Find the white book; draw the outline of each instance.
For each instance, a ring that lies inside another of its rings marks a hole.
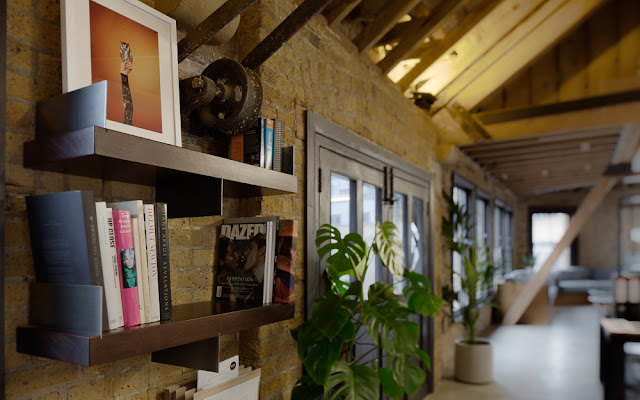
[[[259,400],[259,390],[261,369],[257,369],[246,373],[242,373],[237,377],[223,383],[195,393],[194,400]]]
[[[271,300],[273,280],[273,260],[275,251],[274,249],[273,234],[275,223],[274,221],[269,221],[267,225],[266,256],[264,279],[265,285],[263,295],[263,304],[270,304]]]
[[[136,278],[137,283],[139,308],[140,310],[140,323],[143,324],[147,322],[145,315],[145,301],[143,283],[144,282],[141,264],[142,264],[141,257],[142,259],[139,243],[140,243],[139,230],[137,229],[138,221],[138,217],[134,218],[131,218],[132,224],[132,230],[134,243],[135,253]]]
[[[158,274],[157,246],[156,239],[155,212],[155,208],[153,204],[144,204],[145,235],[146,237],[147,257],[148,273],[150,305],[150,322],[155,322],[160,320],[160,306],[159,297]]]
[[[104,294],[107,306],[108,328],[113,329],[124,326],[122,303],[120,292],[120,281],[114,235],[112,209],[106,207],[106,202],[96,202],[96,215],[98,231],[98,237],[100,245],[101,260],[103,276]]]
[[[197,390],[198,392],[213,386],[218,385],[239,376],[239,372],[240,368],[239,363],[239,356],[237,355],[218,363],[218,372],[214,372],[202,370],[198,370],[197,375]]]
[[[149,306],[150,302],[149,291],[149,284],[146,249],[144,214],[144,206],[142,200],[132,200],[112,203],[108,204],[115,210],[126,210],[130,211],[132,222],[132,231],[134,235],[134,245],[136,252],[136,267],[138,288],[139,300],[139,305],[141,309],[141,323],[146,323],[151,322],[151,312]]]

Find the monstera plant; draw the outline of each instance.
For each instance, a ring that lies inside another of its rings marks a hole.
[[[434,316],[444,300],[431,293],[431,287],[427,277],[404,268],[403,250],[394,224],[390,222],[377,224],[374,242],[368,245],[358,233],[350,233],[342,238],[338,229],[330,225],[323,225],[318,229],[315,243],[320,260],[326,260],[326,270],[330,285],[330,291],[313,302],[311,318],[292,331],[305,371],[293,390],[292,399],[312,399],[323,398],[341,400],[379,399],[381,389],[388,396],[395,399],[414,394],[426,379],[426,372],[420,365],[420,361],[430,370],[430,358],[418,347],[419,326],[410,320],[414,315]],[[375,256],[379,257],[383,266],[393,274],[395,284],[376,282],[369,287],[365,297],[363,282],[368,268],[376,265],[369,259]],[[370,337],[365,342],[375,344],[358,358],[354,349],[363,339],[360,334]],[[378,354],[384,354],[382,361]]]

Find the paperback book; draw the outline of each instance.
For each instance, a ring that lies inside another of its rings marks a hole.
[[[288,219],[284,219],[280,221],[280,228],[277,235],[276,256],[275,282],[274,289],[274,302],[279,303],[294,303],[295,268],[297,245],[297,221]]]
[[[138,280],[135,262],[135,253],[134,242],[130,212],[125,210],[114,210],[113,212],[117,255],[121,278],[121,292],[124,320],[124,326],[128,327],[135,326],[140,324],[140,315],[138,293]]]

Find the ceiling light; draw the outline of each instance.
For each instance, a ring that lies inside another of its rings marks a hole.
[[[581,142],[580,145],[580,151],[583,152],[588,152],[591,150],[591,146],[589,142]]]
[[[541,174],[543,177],[547,177],[549,174],[549,170],[547,169],[543,169],[541,170]]]

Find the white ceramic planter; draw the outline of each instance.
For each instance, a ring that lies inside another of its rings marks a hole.
[[[490,340],[483,338],[477,338],[477,344],[467,344],[461,339],[455,340],[455,367],[455,379],[466,383],[481,384],[489,383],[493,381],[493,349]]]

